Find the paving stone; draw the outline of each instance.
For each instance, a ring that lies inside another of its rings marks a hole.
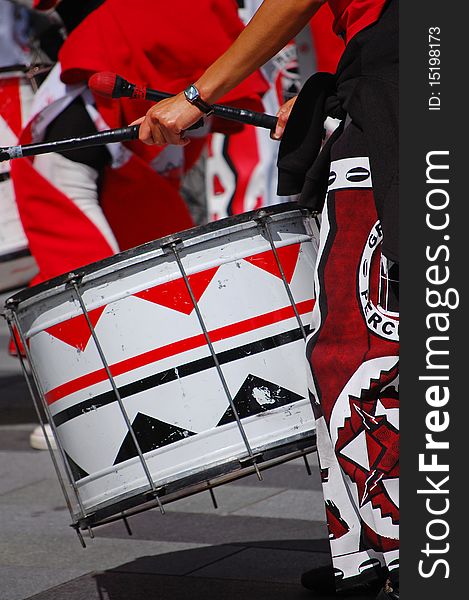
[[[197,571],[201,568],[214,564],[232,555],[242,551],[246,547],[239,545],[230,545],[207,546],[185,550],[174,553],[163,554],[156,556],[144,556],[133,561],[116,567],[113,571],[120,572],[145,573],[150,574],[173,575],[187,575]]]
[[[72,568],[59,571],[54,567],[44,567],[28,568],[27,573],[24,567],[20,566],[0,566],[0,600],[22,600],[36,594],[47,590],[53,587],[79,577],[81,573],[79,569]]]
[[[65,500],[59,484],[56,478],[46,477],[32,483],[4,493],[0,495],[0,506],[5,505],[9,505],[17,507],[24,507],[47,508],[51,510],[67,510]]]
[[[30,423],[28,424],[20,425],[0,426],[0,451],[6,451],[35,452],[35,450],[31,448],[29,441],[29,437],[31,433],[36,426],[36,423]]]
[[[137,575],[117,573],[97,573],[92,576],[84,577],[63,585],[47,592],[36,595],[31,600],[187,600],[191,598],[198,600],[213,598],[227,600],[311,600],[311,595],[298,585],[261,582],[209,579],[193,577],[180,577],[156,575]]]
[[[223,516],[189,513],[167,513],[163,516],[155,510],[132,516],[129,521],[135,538],[142,539],[156,539],[168,541],[176,541],[197,542],[205,544],[222,544],[227,543],[275,540],[319,539],[327,537],[327,532],[324,523],[320,522],[290,519],[278,519],[263,517],[252,517],[228,515]],[[126,537],[126,532],[122,523],[118,522],[98,528],[96,535],[107,537]]]
[[[51,458],[48,452],[43,451],[33,452],[8,452],[2,451],[0,454],[0,496],[11,491],[40,481],[45,478],[54,479],[55,475]]]
[[[209,492],[205,491],[194,495],[171,503],[165,506],[165,510],[169,511],[178,512],[204,513],[222,515],[227,515],[243,508],[246,508],[260,501],[265,500],[280,493],[283,490],[264,486],[257,481],[258,485],[237,487],[234,487],[230,484],[218,487],[213,491],[219,508],[215,509]]]
[[[301,551],[315,553],[325,553],[330,554],[330,545],[327,537],[322,539],[293,539],[283,540],[279,539],[251,542],[249,544],[238,542],[231,545],[255,548],[265,548]]]
[[[72,531],[70,536],[51,535],[37,538],[22,534],[14,538],[1,539],[0,544],[0,564],[5,567],[23,567],[25,574],[30,568],[37,568],[42,567],[55,568],[57,574],[64,569],[73,569],[77,570],[76,576],[96,570],[102,570],[111,569],[128,562],[144,556],[157,556],[161,554],[175,553],[181,550],[200,548],[201,544],[138,540],[130,538],[126,539],[108,539],[96,538],[92,540],[86,539],[87,547],[83,549]]]
[[[0,334],[0,374],[5,375],[22,374],[20,360],[8,354],[8,349],[10,338],[6,323],[0,315],[0,327],[1,325]],[[0,313],[2,309],[2,305],[0,303]]]
[[[240,552],[234,553],[229,556],[210,565],[203,567],[192,573],[193,576],[265,581],[273,581],[285,583],[289,582],[293,584],[298,583],[303,572],[319,566],[325,566],[331,562],[327,554],[265,548],[259,548],[244,547]]]
[[[325,513],[323,496],[322,492],[314,490],[288,490],[279,493],[240,509],[236,510],[233,514],[257,517],[270,517],[280,519],[303,519],[307,521],[325,521]]]
[[[322,490],[321,486],[319,470],[316,453],[312,453],[308,455],[308,459],[312,473],[311,476],[307,473],[303,459],[296,459],[263,471],[263,475],[265,486],[287,489],[305,489]],[[255,485],[258,481],[256,475],[251,475],[243,479],[235,481],[231,485],[237,485],[241,486],[246,485]]]
[[[4,425],[9,424],[37,422],[37,415],[32,400],[30,396],[23,376],[19,373],[4,373],[0,368],[0,374],[1,378],[0,385],[0,424]],[[5,357],[0,355],[0,365]],[[4,365],[4,370],[12,370]]]

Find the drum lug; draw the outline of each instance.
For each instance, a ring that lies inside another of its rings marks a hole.
[[[5,307],[6,309],[15,310],[17,307],[19,303],[19,300],[14,297],[11,297],[7,299],[5,303]]]
[[[260,481],[264,480],[258,466],[258,461],[261,462],[263,461],[263,453],[258,453],[244,458],[240,458],[238,462],[239,462],[242,468],[250,466],[253,466],[259,480]]]
[[[252,465],[259,460],[261,463],[263,460],[263,453],[258,453],[242,458],[238,459],[238,461],[243,467],[247,466]]]
[[[160,247],[163,250],[175,248],[178,245],[182,244],[183,240],[178,237],[170,236],[161,242]]]
[[[270,217],[269,213],[266,211],[262,209],[258,211],[256,216],[254,217],[254,221],[262,225],[266,224],[265,223]]]
[[[76,273],[72,272],[71,272],[67,275],[66,279],[66,283],[73,286],[74,284],[79,285],[80,285],[84,276],[83,272]]]

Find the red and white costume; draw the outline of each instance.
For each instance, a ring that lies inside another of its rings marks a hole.
[[[56,153],[15,161],[12,171],[21,218],[32,250],[40,269],[36,283],[108,256],[116,252],[191,226],[192,220],[178,191],[180,175],[195,159],[204,140],[196,140],[185,150],[178,147],[159,148],[146,146],[137,141],[109,146],[112,162],[100,173]],[[74,29],[61,48],[57,70],[44,83],[36,99],[33,118],[23,133],[21,142],[41,139],[49,123],[77,97],[81,96],[90,117],[98,130],[125,126],[146,112],[152,103],[141,100],[91,98],[85,84],[91,74],[101,71],[112,71],[137,84],[145,84],[169,92],[176,92],[195,80],[212,61],[228,47],[242,29],[235,6],[222,0],[202,0],[197,3],[187,0],[170,3],[145,0],[133,0],[130,10],[127,0],[107,0]],[[256,73],[223,99],[228,103],[260,108],[259,95],[267,89],[263,78]],[[102,184],[98,193],[98,176]],[[211,45],[205,44],[210,35]]]
[[[0,146],[16,146],[22,128],[29,118],[34,91],[32,85],[25,72],[32,59],[27,37],[28,33],[28,10],[5,0],[0,0]],[[17,288],[27,283],[37,270],[35,263],[28,250],[28,244],[19,217],[10,175],[10,162],[0,162],[0,291]]]
[[[346,115],[340,129],[307,173],[300,201],[316,208],[312,181],[319,182],[318,171],[322,172],[328,182],[321,223],[320,242],[315,277],[316,300],[312,320],[312,332],[307,342],[307,357],[311,365],[311,397],[316,418],[318,456],[320,463],[336,589],[347,590],[383,576],[398,579],[399,557],[399,365],[398,259],[388,249],[394,247],[392,223],[397,207],[387,204],[397,188],[397,160],[398,0],[329,0],[335,16],[334,30],[347,40],[347,46],[338,68],[331,94],[339,100]],[[292,112],[289,123],[291,132],[297,116]],[[301,111],[301,93],[294,109]],[[380,142],[383,131],[387,144]]]

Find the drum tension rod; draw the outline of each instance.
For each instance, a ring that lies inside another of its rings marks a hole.
[[[212,487],[209,487],[209,491],[213,505],[214,509],[218,509],[218,504],[215,496],[214,491]],[[210,484],[211,483],[207,484],[210,485]]]
[[[129,522],[125,514],[123,512],[122,514],[122,519],[124,523],[126,530],[129,536],[132,536],[133,534],[133,533],[130,527]]]
[[[303,454],[303,458],[308,476],[311,476],[312,474],[311,468],[309,463],[308,458],[306,454]]]
[[[77,523],[72,523],[70,526],[75,529],[75,531],[83,548],[86,548],[86,544],[82,534],[80,530],[80,525]]]

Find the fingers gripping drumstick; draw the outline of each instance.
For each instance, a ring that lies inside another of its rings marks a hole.
[[[142,99],[158,101],[174,95],[142,86],[138,86],[127,81],[115,73],[107,72],[101,72],[93,75],[89,80],[88,84],[91,90],[97,94],[107,97],[118,98],[125,97],[133,99]],[[236,108],[223,105],[214,104],[212,106],[214,115],[227,119],[271,130],[275,130],[277,119],[275,116],[249,110]]]

